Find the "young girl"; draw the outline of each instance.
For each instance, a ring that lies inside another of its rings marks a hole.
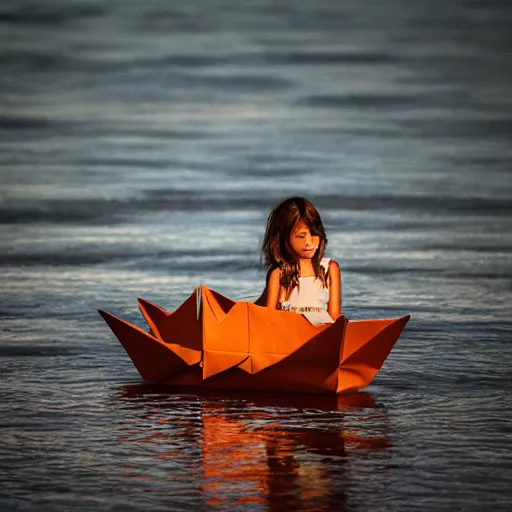
[[[278,204],[269,215],[265,234],[262,245],[262,250],[267,270],[267,284],[266,291],[258,302],[270,308],[287,310],[303,314],[312,313],[323,313],[323,320],[318,320],[318,314],[316,323],[333,322],[341,313],[341,277],[338,264],[333,260],[323,257],[327,239],[319,213],[311,202],[301,197],[291,197]]]

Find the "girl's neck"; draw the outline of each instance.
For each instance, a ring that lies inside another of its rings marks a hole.
[[[300,276],[302,277],[311,276],[315,274],[312,261],[311,259],[301,258],[300,260],[299,258],[300,272]]]

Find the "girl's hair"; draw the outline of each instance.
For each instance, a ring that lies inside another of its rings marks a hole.
[[[327,239],[320,215],[312,203],[305,198],[296,196],[285,199],[273,209],[268,218],[265,235],[262,244],[262,252],[267,270],[267,282],[272,271],[276,268],[281,268],[281,285],[288,291],[299,285],[300,269],[299,262],[289,246],[289,239],[291,234],[298,223],[302,220],[309,228],[312,236],[319,236],[321,240],[312,260],[315,275],[326,287],[326,274],[320,264],[327,243]]]

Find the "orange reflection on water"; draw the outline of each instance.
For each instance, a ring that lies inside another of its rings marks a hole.
[[[207,405],[203,411],[203,443],[202,447],[203,487],[207,504],[212,505],[233,501],[238,504],[242,500],[259,501],[264,502],[266,493],[261,483],[266,479],[267,465],[267,459],[261,439],[258,434],[248,431],[243,423],[222,416],[217,408],[211,410]]]
[[[341,422],[333,431],[332,426],[324,429],[301,420],[300,411],[293,411],[296,420],[291,427],[285,415],[268,412],[256,410],[244,403],[225,404],[220,400],[204,399],[197,403],[199,414],[195,424],[174,414],[161,403],[157,409],[151,403],[153,416],[146,409],[140,430],[134,424],[122,431],[121,442],[158,444],[158,451],[152,455],[153,464],[169,460],[174,464],[180,460],[191,470],[193,479],[207,506],[227,510],[240,510],[243,505],[260,504],[267,510],[328,510],[336,503],[336,510],[343,510],[347,499],[346,492],[350,485],[350,454],[362,450],[385,450],[392,445],[385,436],[372,437],[360,434],[359,429],[347,431]],[[358,394],[336,402],[336,408],[373,405],[373,400],[369,394]],[[125,477],[139,480],[148,477],[148,470],[141,476],[132,465],[125,467]],[[171,472],[165,478],[169,481],[184,478]],[[169,428],[163,433],[160,429],[167,424]],[[337,411],[336,420],[344,418]],[[147,398],[151,402],[155,399],[154,394]],[[191,459],[190,450],[198,456]],[[184,456],[184,446],[190,451]],[[270,397],[274,405],[276,397]]]

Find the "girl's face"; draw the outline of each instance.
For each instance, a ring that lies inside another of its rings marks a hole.
[[[291,249],[297,258],[304,259],[312,259],[318,249],[320,242],[320,236],[313,236],[307,224],[300,220],[290,234],[289,243]]]

